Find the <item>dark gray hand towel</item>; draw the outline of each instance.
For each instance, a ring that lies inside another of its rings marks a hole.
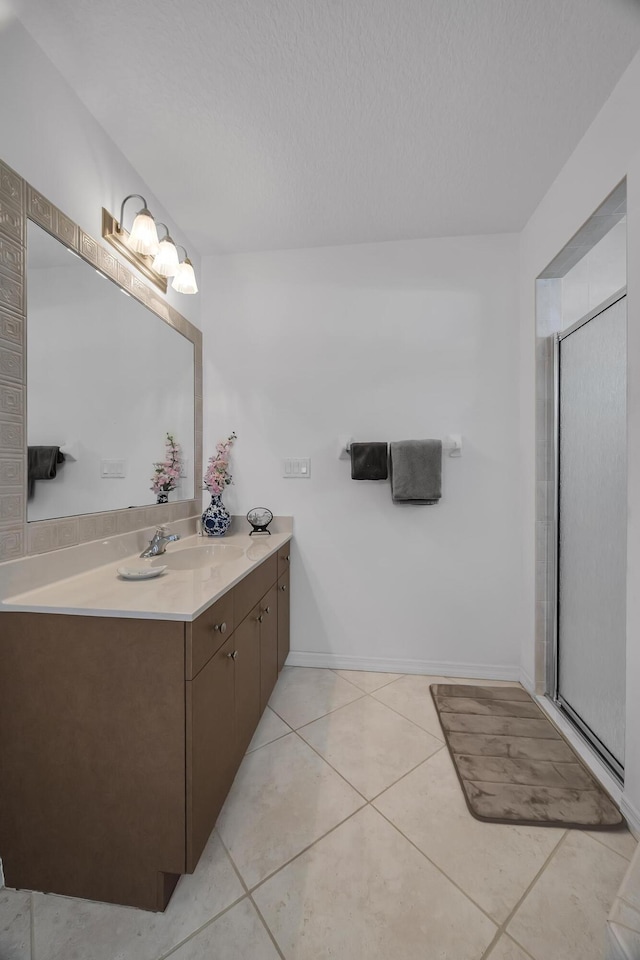
[[[57,446],[28,446],[28,497],[33,496],[35,480],[55,479],[57,471],[57,464],[64,462],[64,455]]]
[[[386,480],[388,476],[388,451],[386,442],[352,442],[350,446],[351,460],[351,478],[355,480]]]
[[[441,440],[429,439],[394,442],[390,443],[390,457],[392,498],[394,502],[410,502],[428,504],[437,503],[441,496],[442,446]]]

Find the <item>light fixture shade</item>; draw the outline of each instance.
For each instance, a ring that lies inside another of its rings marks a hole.
[[[138,253],[145,255],[155,256],[158,252],[159,246],[157,231],[154,219],[148,209],[144,208],[136,215],[129,237],[128,244],[131,249]]]
[[[173,277],[176,273],[179,267],[179,258],[177,249],[175,243],[169,238],[165,238],[160,242],[158,251],[153,262],[152,267],[156,272],[165,277]]]
[[[180,263],[172,283],[172,287],[178,292],[185,294],[196,294],[198,291],[194,270],[190,260],[187,258]]]

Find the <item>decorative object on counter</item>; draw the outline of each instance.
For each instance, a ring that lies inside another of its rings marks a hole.
[[[156,462],[152,483],[151,489],[156,495],[158,504],[167,503],[169,493],[176,489],[180,476],[182,464],[179,445],[171,434],[167,433],[165,444],[165,460],[161,462]]]
[[[351,464],[351,478],[355,480],[386,480],[388,476],[388,446],[386,442],[352,442],[350,446]]]
[[[390,461],[392,500],[396,503],[409,502],[407,503],[434,504],[441,498],[442,440],[428,439],[393,442],[390,445]]]
[[[203,534],[210,536],[225,536],[232,518],[222,501],[222,494],[226,485],[232,484],[232,477],[229,471],[229,450],[237,437],[234,431],[226,440],[219,442],[216,446],[216,453],[209,460],[208,465],[204,478],[204,486],[212,496],[211,502],[202,515],[202,526]]]
[[[32,497],[34,492],[36,480],[42,480],[55,479],[57,472],[57,465],[65,462],[65,457],[58,446],[28,446],[28,498]]]
[[[246,518],[253,528],[249,535],[252,536],[255,534],[265,534],[270,535],[270,531],[267,528],[273,519],[273,514],[268,508],[262,507],[254,507],[248,511]]]
[[[121,567],[117,568],[117,573],[121,579],[130,580],[144,580],[154,578],[159,576],[167,569],[166,565],[151,567],[152,566],[129,567]]]

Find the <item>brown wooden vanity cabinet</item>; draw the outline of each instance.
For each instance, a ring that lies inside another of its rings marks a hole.
[[[260,640],[261,661],[260,674],[261,683],[260,714],[264,711],[278,677],[278,594],[277,587],[275,583],[265,596],[259,606]]]
[[[261,716],[260,699],[261,680],[260,675],[261,654],[260,649],[260,625],[258,619],[261,605],[257,604],[238,626],[234,634],[235,700],[236,732],[236,759],[239,764],[249,744]]]
[[[277,612],[277,644],[278,674],[284,665],[290,649],[290,574],[288,570],[280,576],[277,583],[277,593],[278,597]]]
[[[219,649],[195,678],[186,685],[186,871],[193,872],[209,837],[237,770],[236,720],[234,638],[230,637]]]
[[[36,613],[4,613],[0,618],[0,850],[7,885],[164,911],[181,873],[194,871],[277,678],[288,636],[288,571],[279,578],[280,556],[274,555],[256,568],[193,622],[123,619]],[[279,590],[286,576],[287,591]]]
[[[277,605],[278,615],[277,634],[278,632],[277,647],[278,673],[282,668],[288,655],[290,646],[290,544],[289,542],[278,550],[278,576],[277,587],[278,601]]]

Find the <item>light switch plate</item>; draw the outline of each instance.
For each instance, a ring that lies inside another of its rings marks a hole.
[[[116,478],[124,478],[126,475],[126,464],[125,460],[119,459],[102,459],[100,465],[100,474],[101,478],[111,479]]]
[[[286,458],[283,462],[283,477],[290,479],[308,479],[310,476],[311,465],[310,464],[310,458]]]

